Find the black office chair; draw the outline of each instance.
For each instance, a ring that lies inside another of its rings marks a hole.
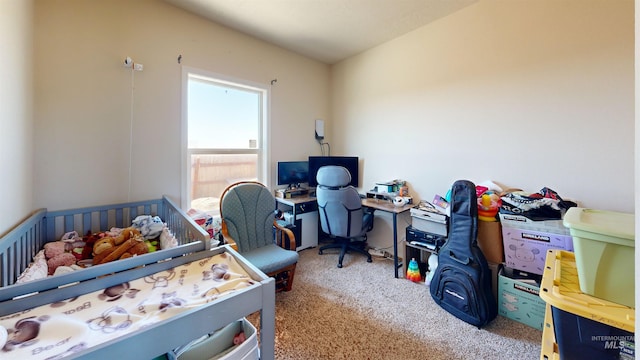
[[[331,248],[341,248],[337,268],[342,268],[343,258],[347,252],[354,251],[364,254],[367,258],[367,262],[372,262],[371,256],[366,249],[367,232],[373,229],[373,213],[365,210],[362,206],[361,199],[356,189],[348,185],[351,180],[351,175],[347,169],[341,166],[323,166],[318,171],[316,176],[318,185],[316,193],[319,214],[322,231],[334,239],[334,243],[320,247],[318,253],[322,255],[324,250]]]

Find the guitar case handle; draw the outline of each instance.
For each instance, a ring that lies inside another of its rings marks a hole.
[[[457,258],[453,251],[449,251],[449,257],[459,263],[463,265],[467,265],[471,262],[469,257],[464,257],[466,258],[462,259]]]

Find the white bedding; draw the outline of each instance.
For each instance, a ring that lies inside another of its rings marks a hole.
[[[227,253],[222,253],[203,260],[182,265],[178,267],[98,291],[0,318],[0,332],[5,328],[8,334],[5,344],[0,343],[0,359],[58,359],[77,351],[97,345],[132,332],[207,303],[240,289],[257,284],[244,270],[233,256]]]

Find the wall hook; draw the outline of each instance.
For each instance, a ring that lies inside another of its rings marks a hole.
[[[271,82],[271,85],[273,85],[277,82],[277,78],[272,80],[271,80],[270,84]]]

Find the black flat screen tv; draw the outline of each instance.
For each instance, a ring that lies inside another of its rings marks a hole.
[[[310,156],[308,159],[309,168],[308,172],[309,176],[308,182],[310,187],[317,187],[316,174],[320,167],[330,165],[344,166],[351,174],[351,182],[348,184],[358,188],[359,170],[359,158],[355,156]]]
[[[309,178],[309,166],[308,161],[283,161],[277,163],[277,185],[295,185],[297,186],[302,183],[307,183]]]

